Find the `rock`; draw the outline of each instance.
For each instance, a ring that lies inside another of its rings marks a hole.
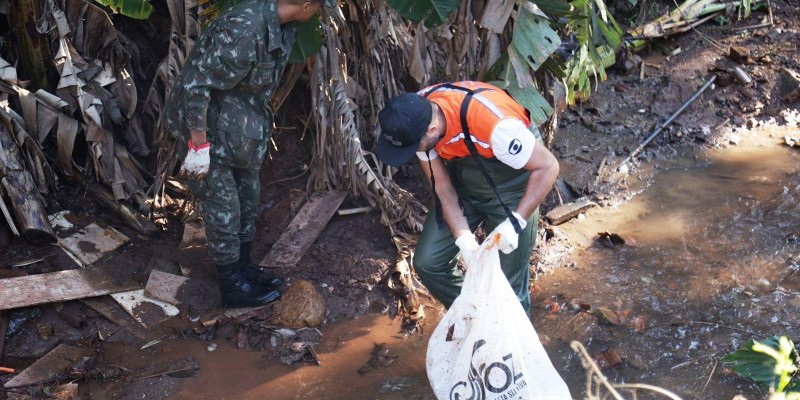
[[[785,67],[781,72],[779,85],[781,101],[782,100],[787,103],[793,103],[799,99],[800,99],[800,74]]]
[[[275,304],[271,320],[273,324],[299,329],[305,327],[313,327],[318,325],[323,321],[326,311],[326,305],[323,297],[316,289],[312,283],[304,280],[296,280],[286,291],[279,302]]]

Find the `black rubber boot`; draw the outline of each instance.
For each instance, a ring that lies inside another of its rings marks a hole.
[[[243,262],[242,267],[244,273],[247,279],[252,283],[263,288],[272,290],[280,288],[284,281],[280,278],[267,274],[250,261],[251,242],[241,242],[240,247],[240,258]]]
[[[264,305],[268,304],[277,300],[281,294],[279,290],[275,289],[266,289],[253,284],[246,277],[240,265],[244,263],[241,259],[239,262],[217,266],[223,307],[250,307]]]

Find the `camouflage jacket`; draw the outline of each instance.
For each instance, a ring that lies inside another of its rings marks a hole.
[[[242,168],[259,168],[267,150],[273,122],[270,100],[285,67],[297,33],[296,22],[279,25],[276,0],[247,0],[221,13],[202,33],[194,45],[168,98],[162,118],[162,124],[166,130],[178,138],[178,153],[182,160],[185,156],[190,130],[206,131],[211,145],[211,162]]]

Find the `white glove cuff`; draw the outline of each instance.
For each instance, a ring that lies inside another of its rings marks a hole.
[[[512,213],[516,218],[521,228],[521,229],[525,229],[527,225],[527,220],[523,219],[520,214],[519,214],[515,211],[512,212]]]
[[[455,240],[455,244],[460,248],[466,244],[470,242],[477,242],[475,235],[471,233],[467,234],[464,234],[460,236]]]

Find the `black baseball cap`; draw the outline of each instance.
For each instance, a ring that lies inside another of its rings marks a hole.
[[[392,166],[399,166],[409,161],[415,154],[432,118],[432,109],[428,100],[417,94],[409,92],[392,98],[383,110],[378,115],[382,131],[379,137],[376,150],[377,156],[382,162]]]

